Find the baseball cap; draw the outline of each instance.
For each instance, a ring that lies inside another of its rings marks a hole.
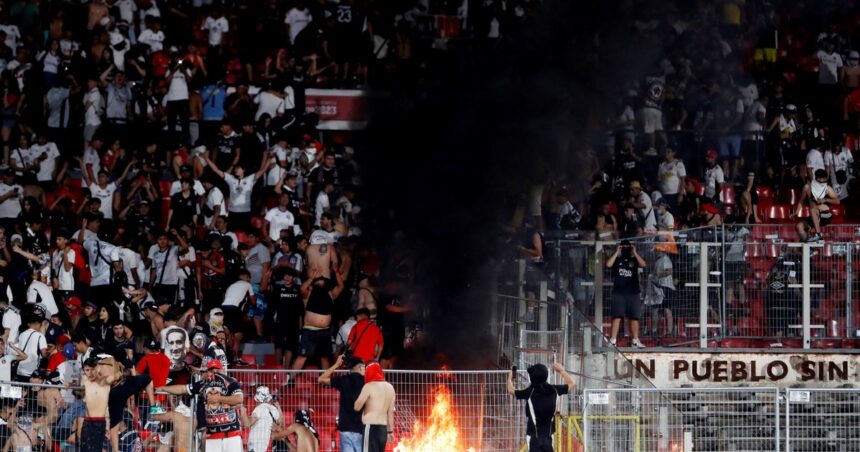
[[[87,301],[84,305],[84,308],[89,307],[93,308],[94,309],[98,309],[98,305],[95,303],[91,301]]]
[[[216,359],[212,359],[207,363],[206,368],[206,370],[210,370],[217,369],[223,370],[223,366],[220,360]]]
[[[62,353],[65,358],[70,360],[75,358],[76,353],[74,345],[71,343],[66,343],[63,348]]]
[[[23,242],[22,236],[19,234],[13,234],[11,237],[10,242],[14,242],[16,241]]]
[[[706,154],[706,158],[716,159],[718,158],[718,154],[716,150],[712,149],[709,149]]]
[[[153,338],[150,338],[144,345],[144,347],[150,350],[154,350],[156,351],[161,349],[161,348],[157,341]]]

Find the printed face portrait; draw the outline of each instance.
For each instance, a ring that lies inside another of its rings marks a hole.
[[[166,344],[163,344],[167,355],[171,362],[171,369],[178,369],[183,367],[185,363],[185,358],[188,347],[188,339],[187,332],[179,327],[173,326],[168,328],[165,337]]]

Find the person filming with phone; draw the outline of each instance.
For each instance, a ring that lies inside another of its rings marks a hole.
[[[617,338],[620,328],[622,319],[628,318],[632,337],[631,345],[635,347],[645,348],[639,338],[640,328],[640,319],[642,315],[643,308],[640,296],[639,269],[646,267],[646,262],[638,253],[634,245],[628,240],[622,240],[617,247],[615,253],[608,258],[605,263],[606,268],[611,269],[613,282],[613,292],[610,312],[612,319],[610,343],[614,347],[617,343]]]

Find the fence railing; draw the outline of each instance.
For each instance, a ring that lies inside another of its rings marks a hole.
[[[643,312],[642,326],[643,340],[648,346],[695,347],[824,349],[853,348],[860,339],[860,284],[860,239],[858,225],[836,225],[825,227],[825,241],[812,243],[798,242],[792,225],[728,225],[724,226],[661,233],[631,240],[648,265],[639,274]],[[609,331],[609,308],[612,297],[612,271],[604,267],[605,260],[615,251],[617,241],[547,239],[541,266],[522,260],[514,260],[502,265],[499,275],[497,312],[514,321],[500,322],[499,340],[501,353],[515,355],[514,347],[522,331],[566,331],[568,348],[576,349],[574,334],[583,321],[593,326],[595,332],[605,336]],[[622,333],[618,345],[629,344]]]
[[[646,451],[751,450],[784,451],[860,450],[860,388],[794,388],[783,390],[773,387],[682,388],[620,387],[581,388],[578,384],[573,394],[564,397],[557,407],[555,451]],[[432,413],[446,412],[450,417],[437,420],[441,426],[447,420],[458,435],[456,450],[507,451],[522,450],[525,443],[525,404],[506,394],[505,382],[508,371],[390,371],[386,372],[386,379],[394,385],[398,397],[395,407],[395,444],[412,437],[434,419]],[[86,416],[81,390],[52,384],[0,383],[0,415],[10,428],[11,450],[24,450],[28,440],[32,449],[74,450],[78,446],[69,440],[78,419]],[[293,372],[297,387],[284,387],[287,371],[229,371],[241,383],[245,400],[242,408],[250,415],[257,406],[254,396],[256,386],[268,386],[274,397],[271,403],[290,425],[295,409],[309,409],[320,436],[320,451],[340,451],[336,433],[339,398],[338,392],[317,383],[319,371]],[[136,418],[134,432],[144,442],[156,442],[171,429],[157,423],[144,424],[141,404],[135,404],[133,397],[126,410]],[[267,441],[272,429],[262,432],[243,424],[243,445],[256,440]],[[167,446],[167,450],[202,450],[199,435],[189,449],[186,445],[191,438]],[[524,371],[518,373],[515,386],[522,389],[529,384]],[[56,394],[70,389],[71,399],[62,401]]]

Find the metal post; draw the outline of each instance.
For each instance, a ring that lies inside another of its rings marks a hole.
[[[603,335],[603,326],[604,320],[603,316],[604,292],[604,278],[603,265],[604,263],[602,257],[604,243],[599,241],[595,243],[595,261],[594,290],[594,321],[599,332]]]
[[[719,321],[720,321],[721,326],[720,330],[722,338],[727,336],[726,326],[727,324],[726,314],[728,311],[727,301],[728,297],[727,290],[729,286],[727,283],[726,266],[726,251],[728,247],[726,241],[726,226],[724,224],[720,226],[722,234],[720,237],[723,245],[719,247],[721,252],[720,273],[720,277],[719,279],[722,284],[720,289],[721,297],[721,308]]]
[[[810,251],[810,245],[805,242],[802,246],[802,261],[803,265],[802,270],[802,326],[803,348],[808,350],[811,346],[811,330],[810,326],[811,320],[811,304]]]
[[[780,417],[779,388],[774,388],[774,396],[775,404],[774,402],[775,414],[775,452],[780,452]]]
[[[588,412],[588,399],[590,390],[586,388],[583,390],[582,411],[583,438],[583,452],[587,452],[588,450],[589,429]]]
[[[699,293],[700,297],[699,308],[699,348],[707,348],[708,334],[708,289],[709,263],[707,258],[708,250],[708,244],[702,241],[699,245],[700,249],[699,282]]]
[[[854,336],[853,332],[854,330],[853,319],[852,298],[853,276],[852,266],[853,262],[853,247],[850,243],[846,243],[846,272],[845,270],[846,278],[846,331],[844,332],[846,339]]]
[[[189,449],[187,450],[192,451],[197,450],[195,447],[195,440],[197,428],[195,424],[197,420],[197,409],[198,397],[196,394],[191,401],[191,416],[189,428],[189,437],[188,439]]]
[[[786,425],[785,446],[786,452],[791,452],[790,433],[791,429],[790,424],[790,415],[791,411],[790,409],[791,393],[792,389],[786,389],[786,417]]]

